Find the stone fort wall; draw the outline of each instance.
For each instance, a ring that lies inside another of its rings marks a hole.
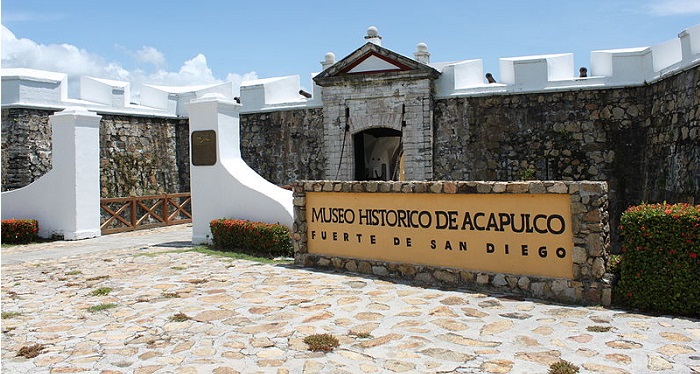
[[[531,179],[554,180],[591,180],[608,182],[612,226],[627,205],[643,202],[673,201],[700,202],[700,67],[696,66],[647,85],[621,88],[560,90],[535,93],[513,93],[436,99],[434,103],[433,134],[433,180],[486,180],[501,181]],[[188,119],[103,115],[101,132],[102,176],[102,197],[189,191]],[[282,185],[305,179],[329,179],[324,173],[327,161],[323,153],[323,112],[321,108],[305,108],[241,114],[241,153],[250,166],[271,182]],[[42,175],[50,166],[50,129],[47,124],[48,110],[5,108],[2,112],[2,189],[7,190],[22,187]]]
[[[150,117],[125,116],[101,114],[100,135],[100,175],[101,197],[141,196],[155,194],[183,192],[189,191],[189,127],[187,119],[174,119]],[[24,187],[40,177],[51,169],[51,128],[48,122],[48,116],[53,114],[55,110],[16,108],[2,109],[2,190],[6,191]]]
[[[491,180],[502,181],[528,179],[553,180],[588,180],[608,182],[612,225],[616,228],[619,215],[630,205],[645,202],[677,201],[697,202],[700,198],[700,68],[695,68],[642,87],[458,98],[437,101],[435,112],[434,172],[436,180]]]
[[[314,108],[240,115],[241,140],[241,155],[248,165],[266,179],[279,185],[287,185],[297,180],[306,179],[310,180],[324,179],[326,161],[323,150],[323,113],[322,108]]]
[[[434,100],[433,180],[481,180],[504,181],[536,179],[545,180],[588,180],[608,182],[612,224],[616,226],[618,217],[627,206],[644,202],[700,202],[700,66],[674,75],[649,85],[635,87],[462,97]],[[319,159],[313,164],[304,162],[304,158],[310,157],[317,143],[312,141],[292,152],[283,140],[258,145],[253,139],[278,139],[286,133],[304,133],[311,130],[305,126],[293,129],[295,118],[304,118],[306,123],[316,123],[316,133],[320,132],[322,120],[309,118],[321,114],[318,109],[241,115],[243,156],[255,169],[275,183],[288,184],[297,179],[313,179],[307,175],[317,176]],[[308,165],[306,170],[278,170],[285,165]]]

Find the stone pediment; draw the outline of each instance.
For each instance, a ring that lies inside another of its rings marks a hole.
[[[321,86],[336,84],[348,80],[361,79],[371,75],[386,79],[397,78],[411,78],[418,79],[423,78],[436,79],[441,73],[429,66],[370,42],[364,45],[349,55],[328,68],[313,78],[316,83]]]

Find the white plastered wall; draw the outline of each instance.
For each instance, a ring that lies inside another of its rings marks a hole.
[[[266,180],[249,167],[241,157],[240,148],[240,136],[239,113],[241,105],[216,94],[208,94],[201,98],[193,101],[187,105],[190,123],[190,140],[194,131],[214,130],[216,135],[216,162],[209,166],[194,166],[190,160],[193,230],[192,240],[194,244],[206,244],[211,243],[210,221],[223,218],[241,219],[271,223],[278,223],[291,227],[293,223],[293,200],[291,191],[280,188]]]
[[[67,240],[76,240],[100,236],[99,141],[99,126],[101,117],[83,108],[70,107],[49,117],[49,121],[52,127],[52,160],[53,168],[43,176],[24,188],[2,193],[2,219],[36,219],[39,224],[39,236],[46,238],[56,235],[61,235]]]

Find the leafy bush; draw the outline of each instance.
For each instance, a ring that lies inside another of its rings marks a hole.
[[[1,237],[3,243],[10,244],[24,244],[29,243],[38,239],[38,221],[31,219],[11,219],[7,220],[2,220],[1,225],[2,233]]]
[[[619,277],[622,258],[622,256],[618,254],[612,254],[609,256],[608,263],[608,272],[609,272]]]
[[[632,207],[623,213],[620,223],[620,233],[622,237],[622,259],[620,265],[620,280],[615,290],[616,301],[629,306],[646,310],[696,316],[700,314],[700,214],[700,205],[695,206],[686,204],[644,204],[639,206]]]
[[[226,219],[219,219],[210,222],[210,226],[213,237],[213,243],[216,248],[222,250],[227,251],[239,250],[248,253],[269,257],[276,257],[280,256],[289,257],[293,256],[293,248],[289,229],[285,226],[278,224],[272,224],[242,220]]]

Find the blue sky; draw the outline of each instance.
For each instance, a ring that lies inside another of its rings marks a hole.
[[[300,74],[303,87],[310,87],[310,74],[321,70],[320,62],[327,52],[334,52],[339,60],[364,44],[363,36],[369,26],[377,26],[385,47],[412,58],[417,42],[428,43],[432,63],[482,58],[485,71],[491,71],[498,78],[498,58],[553,53],[573,53],[576,66],[588,66],[591,50],[649,46],[674,38],[683,30],[700,23],[700,0],[636,0],[576,1],[558,0],[478,1],[456,0],[428,1],[396,0],[348,1],[318,0],[274,1],[270,0],[222,1],[122,0],[118,1],[72,0],[3,0],[0,5],[2,26],[2,68],[23,67],[64,72],[71,76],[86,75],[143,83],[170,85],[202,84]]]

